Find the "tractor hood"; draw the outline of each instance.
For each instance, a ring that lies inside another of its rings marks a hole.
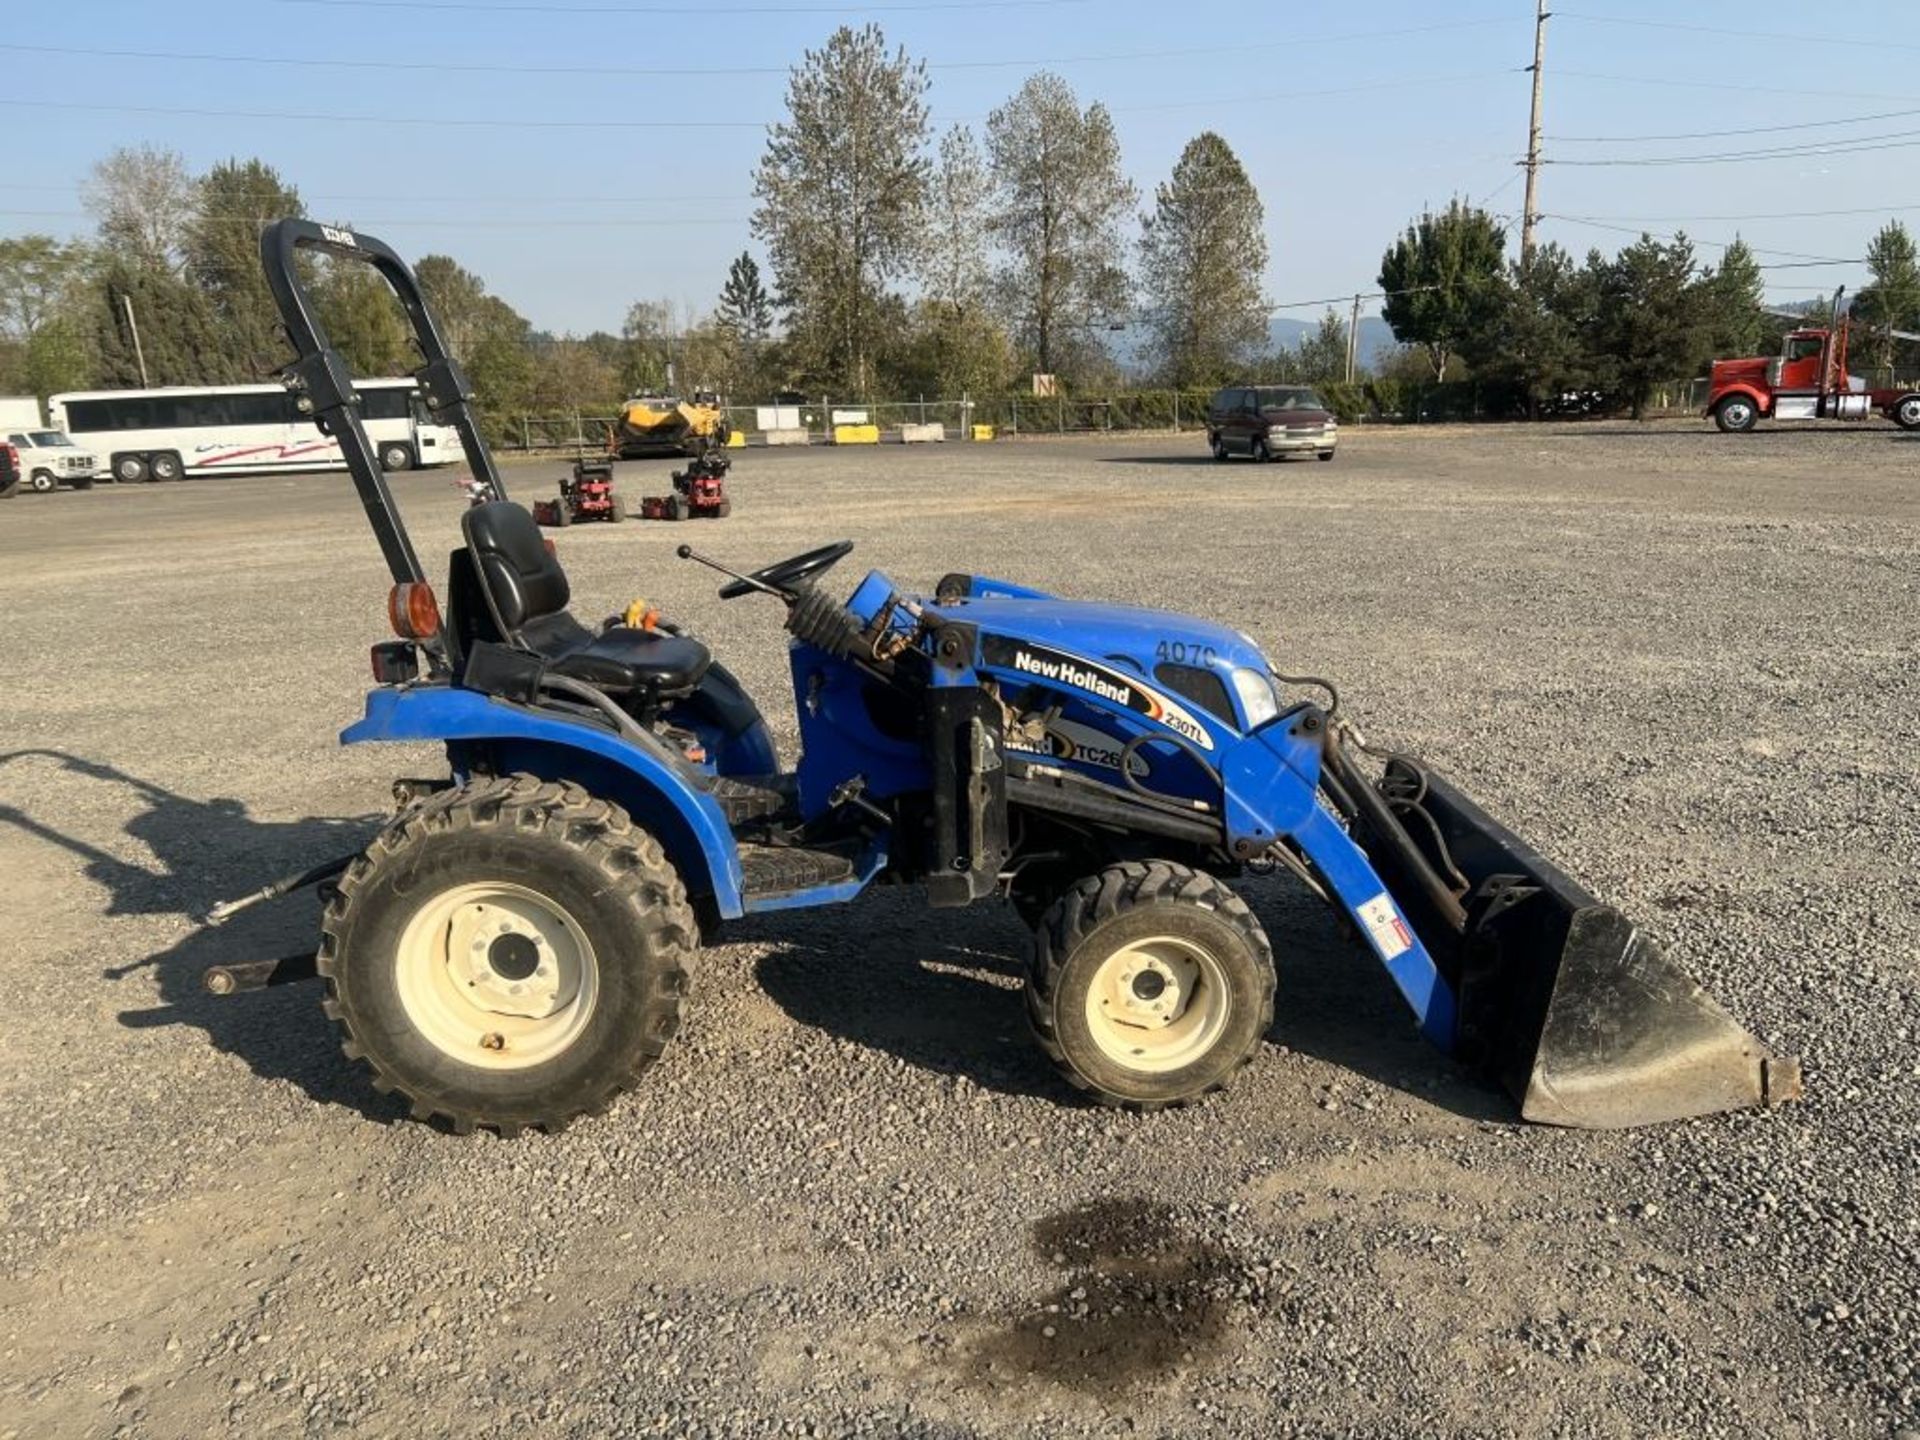
[[[1123,605],[1063,600],[988,596],[934,607],[940,616],[980,627],[982,633],[1028,640],[1091,658],[1123,663],[1148,676],[1158,664],[1171,663],[1215,668],[1250,667],[1266,673],[1266,661],[1250,638],[1217,623],[1182,614]]]

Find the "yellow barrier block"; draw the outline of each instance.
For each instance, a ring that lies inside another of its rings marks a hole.
[[[971,438],[975,441],[992,441],[995,437],[995,426],[988,424],[976,424],[971,427]]]
[[[837,425],[833,427],[833,437],[835,445],[856,444],[878,444],[880,432],[877,425],[867,424],[865,425]]]
[[[727,443],[727,448],[745,448],[747,444],[747,437],[744,431],[736,429],[731,431]]]

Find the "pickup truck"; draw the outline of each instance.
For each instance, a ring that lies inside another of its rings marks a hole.
[[[61,430],[29,429],[5,433],[4,440],[18,452],[18,466],[28,487],[39,493],[51,492],[63,484],[75,489],[91,489],[99,466],[95,456],[77,445]]]

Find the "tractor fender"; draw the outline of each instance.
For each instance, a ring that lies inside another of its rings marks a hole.
[[[692,897],[710,896],[721,919],[744,915],[740,861],[734,839],[720,806],[697,782],[660,758],[615,734],[471,691],[436,684],[413,688],[369,692],[364,717],[340,733],[341,743],[444,741],[456,775],[469,773],[473,751],[483,743],[500,773],[525,772],[546,780],[575,782],[597,797],[617,803],[662,843]]]
[[[1721,403],[1730,396],[1739,395],[1748,398],[1754,405],[1758,414],[1763,417],[1772,415],[1772,398],[1769,393],[1746,383],[1733,383],[1711,393],[1703,414],[1710,417]]]

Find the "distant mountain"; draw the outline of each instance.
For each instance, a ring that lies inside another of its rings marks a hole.
[[[1103,338],[1110,352],[1126,372],[1137,377],[1143,376],[1147,368],[1147,338],[1142,328],[1130,326],[1105,334]],[[1360,323],[1357,359],[1362,369],[1375,365],[1395,348],[1396,343],[1388,325],[1379,317],[1363,316]],[[1297,347],[1301,338],[1318,330],[1318,319],[1310,322],[1289,318],[1272,318],[1269,323],[1268,351]]]
[[[1375,316],[1363,316],[1359,324],[1358,363],[1364,368],[1375,365],[1395,348],[1397,343],[1385,321]],[[1277,317],[1269,322],[1270,349],[1297,347],[1302,337],[1317,332],[1319,322]]]

